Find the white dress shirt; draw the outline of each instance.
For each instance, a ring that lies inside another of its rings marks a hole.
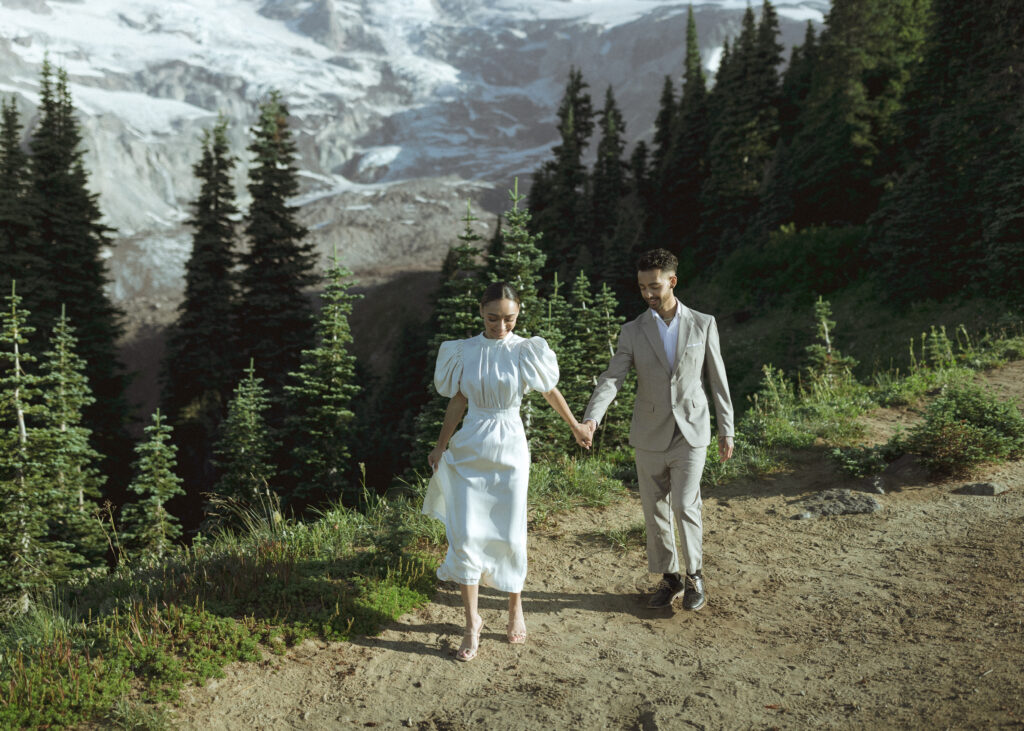
[[[651,316],[656,320],[666,356],[667,361],[673,370],[675,367],[676,355],[681,317],[681,305],[677,299],[675,314],[667,324],[655,310],[650,310]]]

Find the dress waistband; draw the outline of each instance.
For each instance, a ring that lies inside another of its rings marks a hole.
[[[469,405],[466,418],[474,420],[487,419],[520,419],[520,414],[519,407],[501,408],[487,408],[471,405]]]

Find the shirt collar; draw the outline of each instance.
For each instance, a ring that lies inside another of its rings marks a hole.
[[[682,310],[682,304],[677,300],[677,304],[676,311],[673,317],[673,321],[666,323],[661,317],[653,308],[649,308],[649,312],[656,322],[663,324],[661,325],[671,326],[672,323],[680,321]]]

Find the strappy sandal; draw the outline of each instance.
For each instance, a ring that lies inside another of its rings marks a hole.
[[[524,627],[522,631],[513,631],[512,626],[512,622],[510,621],[507,628],[507,636],[509,644],[526,644],[527,632],[525,628],[525,621],[524,623]]]
[[[466,628],[461,645],[455,656],[456,660],[463,662],[468,662],[475,658],[478,652],[480,635],[483,625],[482,617],[479,623],[475,630],[471,628]]]

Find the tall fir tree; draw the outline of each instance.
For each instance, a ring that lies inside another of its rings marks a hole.
[[[301,365],[284,387],[289,409],[284,438],[290,458],[290,467],[286,471],[292,483],[290,494],[283,496],[289,504],[302,506],[333,499],[355,505],[358,497],[355,488],[357,469],[352,461],[354,441],[356,437],[353,403],[361,391],[356,375],[355,356],[351,353],[352,337],[349,321],[354,301],[361,296],[349,293],[352,273],[340,264],[335,250],[333,262],[326,272],[326,285],[321,297],[321,308],[317,319],[315,348],[303,351]]]
[[[118,358],[116,343],[123,331],[122,312],[111,303],[104,292],[108,280],[103,257],[111,244],[109,228],[102,223],[97,194],[89,192],[81,145],[81,135],[68,85],[67,72],[62,68],[55,69],[44,59],[40,81],[41,115],[30,140],[31,176],[27,201],[36,233],[37,257],[48,264],[45,272],[31,280],[33,288],[42,288],[31,295],[38,308],[33,314],[33,323],[39,331],[50,332],[64,303],[77,328],[79,353],[86,364],[86,375],[97,401],[85,411],[85,423],[92,431],[96,448],[107,458],[103,470],[116,481],[127,479],[122,467],[127,460],[129,442],[125,428],[128,413],[123,391],[128,383]]]
[[[543,232],[541,247],[546,255],[545,280],[553,271],[560,271],[563,278],[578,257],[581,249],[589,246],[591,233],[588,185],[589,181],[583,157],[594,129],[594,115],[591,98],[579,69],[571,68],[566,88],[558,110],[560,144],[554,148],[554,160],[544,166],[530,192],[528,204],[533,213],[531,232]]]
[[[85,375],[85,361],[77,354],[77,340],[63,308],[50,338],[50,350],[44,353],[40,380],[46,420],[39,425],[46,456],[41,477],[55,488],[55,502],[46,508],[49,524],[49,540],[56,544],[67,544],[83,565],[100,566],[105,560],[106,542],[97,513],[102,488],[105,478],[98,469],[101,457],[90,444],[90,431],[83,423],[83,412],[95,400]]]
[[[40,401],[41,378],[31,370],[36,358],[25,350],[34,329],[28,323],[30,313],[20,307],[21,299],[12,281],[10,295],[5,297],[6,307],[0,319],[0,597],[9,609],[22,614],[28,611],[39,594],[57,578],[62,577],[71,558],[65,546],[48,541],[46,520],[49,508],[59,500],[56,488],[45,476],[45,461],[38,429],[31,421],[45,417]]]
[[[259,120],[252,130],[253,139],[248,149],[254,156],[247,187],[253,199],[244,224],[249,247],[241,256],[240,297],[236,319],[240,339],[239,355],[256,362],[273,400],[280,400],[287,374],[298,369],[301,351],[313,343],[313,308],[306,290],[316,283],[313,247],[307,240],[308,230],[296,221],[298,209],[287,202],[300,191],[295,164],[296,148],[288,122],[288,110],[279,92],[275,91],[260,106]],[[276,409],[271,422],[280,424],[282,409]]]
[[[234,277],[237,208],[232,177],[235,159],[230,153],[227,135],[227,120],[221,115],[212,129],[203,131],[201,159],[192,167],[200,186],[189,223],[194,229],[192,250],[185,269],[185,290],[176,321],[168,332],[162,371],[164,410],[174,427],[174,440],[179,452],[179,463],[186,491],[193,498],[211,490],[214,480],[211,446],[224,415],[232,390],[237,361],[234,323],[236,292]]]
[[[511,208],[504,215],[508,226],[504,236],[504,246],[499,256],[489,260],[488,268],[493,274],[496,281],[507,281],[518,291],[521,301],[520,313],[517,322],[516,332],[525,337],[536,333],[544,316],[539,291],[542,270],[547,257],[537,245],[540,234],[533,234],[530,229],[531,211],[525,206],[521,206],[524,198],[519,192],[517,178],[510,193]]]
[[[701,191],[708,177],[708,149],[710,141],[706,79],[701,62],[696,24],[691,5],[688,11],[686,51],[683,87],[672,130],[672,140],[662,172],[659,186],[665,203],[661,228],[664,239],[653,243],[674,252],[679,258],[682,265],[680,275],[686,277],[685,270],[692,261],[702,217]]]
[[[176,471],[176,449],[171,440],[172,428],[157,408],[152,417],[152,423],[144,429],[146,438],[135,447],[137,458],[133,466],[135,475],[128,489],[138,496],[137,500],[124,506],[122,516],[123,545],[128,548],[131,557],[144,560],[153,559],[159,560],[168,555],[182,532],[178,519],[167,510],[167,503],[176,496],[185,494]]]
[[[1020,39],[1024,34],[1024,7],[1009,0],[968,7],[944,0],[933,1],[922,63],[915,73],[907,96],[901,145],[906,152],[907,168],[884,198],[872,222],[872,251],[888,283],[891,296],[897,299],[940,298],[977,288],[1018,297],[1024,296],[1024,136],[1024,109],[1020,103],[1024,80],[1024,64],[1020,64]]]
[[[46,270],[46,261],[41,257],[28,200],[30,177],[29,159],[22,147],[22,127],[16,102],[12,99],[4,99],[0,109],[0,291],[8,292],[14,280],[20,281],[22,290],[32,293],[40,301],[25,301],[25,309],[38,309],[47,289],[35,282]]]
[[[578,295],[573,295],[577,310],[576,337],[579,343],[581,368],[580,373],[587,382],[586,400],[580,402],[582,408],[616,349],[619,330],[625,318],[617,312],[621,306],[614,293],[605,283],[601,285],[584,311],[580,311]],[[627,446],[636,386],[635,373],[631,371],[608,409],[595,437],[595,444],[598,449],[611,449]],[[580,283],[580,291],[584,289],[588,283]]]
[[[878,206],[881,193],[898,171],[903,134],[900,110],[913,67],[921,56],[928,2],[924,0],[835,0],[826,18],[826,27],[821,35],[809,91],[797,123],[799,128],[789,147],[787,178],[793,181],[793,221],[799,228],[815,224],[863,224]]]
[[[651,158],[651,166],[653,174],[659,180],[664,173],[672,143],[676,121],[677,105],[674,83],[671,76],[666,75],[663,82],[661,95],[659,99],[658,110],[654,123],[653,148]]]
[[[591,227],[593,239],[599,241],[609,238],[615,230],[620,204],[627,193],[627,165],[623,158],[625,146],[625,124],[621,111],[616,103],[612,87],[606,89],[604,105],[598,116],[598,124],[601,134],[591,177]],[[600,256],[601,251],[592,252]]]
[[[490,240],[486,251],[487,261],[497,261],[501,256],[504,245],[503,217],[499,214],[496,220],[494,232]]]
[[[543,234],[532,234],[530,229],[531,213],[527,207],[521,205],[523,197],[518,190],[518,178],[509,194],[511,205],[504,215],[508,225],[504,239],[505,243],[500,257],[491,261],[488,268],[494,273],[496,281],[505,281],[512,285],[520,295],[520,310],[515,333],[524,337],[538,335],[545,325],[547,314],[544,300],[539,290],[546,257],[536,243]],[[533,439],[529,428],[535,413],[548,408],[546,404],[542,406],[529,398],[524,401],[522,409],[523,420],[527,427],[527,437],[533,444]]]
[[[629,175],[632,187],[644,208],[649,207],[649,202],[653,196],[650,169],[650,152],[648,146],[643,140],[638,140],[635,145],[629,161]]]
[[[763,189],[761,206],[758,215],[758,224],[763,231],[771,231],[781,225],[792,221],[794,213],[794,193],[801,172],[792,165],[792,149],[807,105],[818,57],[817,37],[814,25],[808,20],[803,44],[792,47],[789,63],[781,81],[779,112],[779,138]]]
[[[579,369],[579,351],[575,342],[567,337],[573,324],[573,311],[565,294],[566,286],[555,272],[553,276],[551,291],[540,303],[542,311],[536,331],[531,333],[544,339],[556,354],[561,378],[567,372],[574,372]],[[575,443],[561,418],[547,403],[542,394],[531,391],[524,396],[521,412],[532,458],[553,457],[565,453]],[[572,409],[574,405],[566,399]]]
[[[245,502],[253,502],[271,486],[278,471],[273,461],[277,446],[267,422],[270,401],[268,389],[263,385],[263,379],[256,376],[255,364],[251,362],[245,370],[245,376],[237,385],[228,406],[226,419],[222,422],[219,437],[214,450],[220,474],[214,490],[221,495]]]
[[[755,22],[753,11],[749,6],[744,14],[741,33],[720,65],[718,80],[710,99],[710,125],[714,132],[709,144],[709,170],[702,192],[701,246],[709,254],[726,255],[737,247],[757,212],[763,183],[778,139],[778,68],[781,62],[781,47],[776,40],[779,32],[777,15],[771,3],[765,0],[759,23]]]
[[[477,220],[467,203],[467,214],[461,219],[465,227],[458,237],[459,244],[450,249],[436,299],[433,318],[436,328],[428,348],[431,360],[427,367],[421,389],[430,395],[416,416],[409,461],[414,471],[425,464],[427,454],[435,442],[443,422],[448,400],[436,393],[433,387],[433,364],[442,342],[472,337],[482,331],[478,305],[484,288],[484,274],[479,243],[483,239],[472,226]]]

